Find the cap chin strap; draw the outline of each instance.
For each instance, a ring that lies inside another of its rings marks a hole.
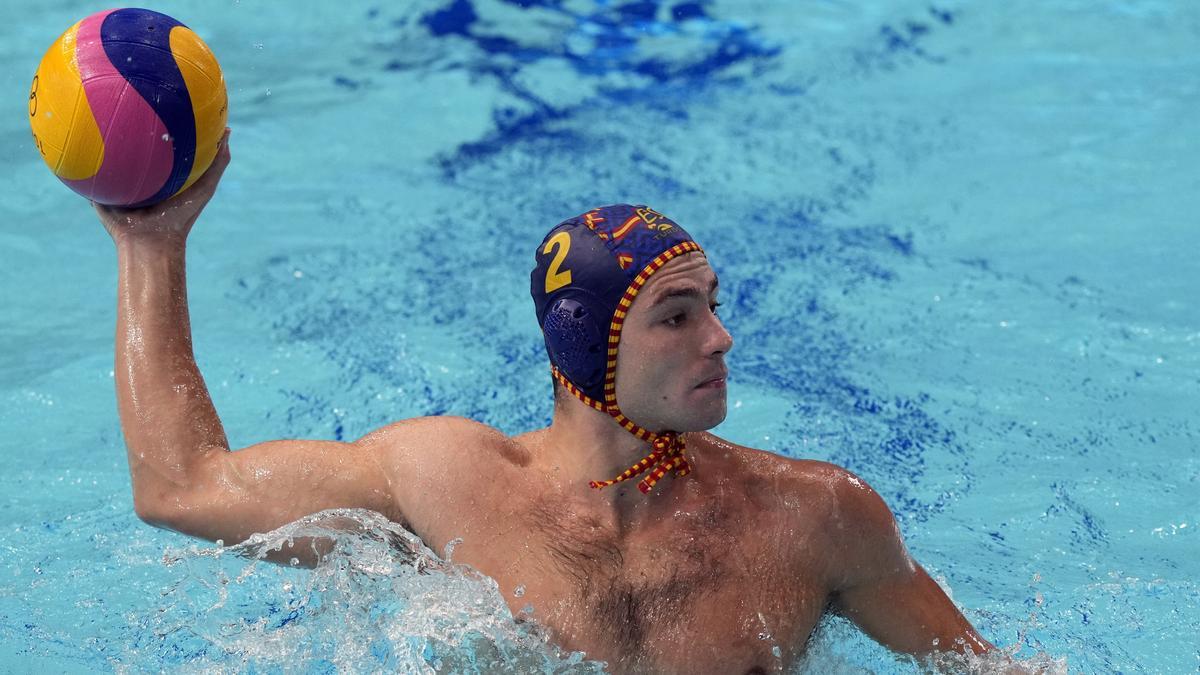
[[[613,417],[620,426],[640,439],[651,442],[653,451],[615,478],[603,481],[590,481],[589,486],[594,489],[601,489],[646,473],[637,488],[644,494],[648,494],[659,480],[673,470],[676,477],[684,477],[691,472],[690,464],[683,454],[687,443],[678,433],[671,431],[656,434],[645,429],[625,417],[616,405],[605,405],[589,397],[567,379],[556,366],[551,365],[552,376],[573,395],[589,406]]]
[[[675,432],[665,432],[656,436],[652,443],[655,450],[615,478],[604,481],[589,481],[589,487],[599,489],[630,479],[647,471],[650,467],[654,467],[638,484],[638,489],[644,494],[648,494],[657,482],[669,472],[675,470],[675,477],[684,477],[690,473],[690,464],[682,452],[687,448],[684,439]]]

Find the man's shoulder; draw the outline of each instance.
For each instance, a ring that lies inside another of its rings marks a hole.
[[[773,451],[759,449],[735,443],[708,432],[688,434],[687,441],[689,447],[714,461],[726,461],[740,465],[746,471],[769,473],[802,480],[831,481],[835,483],[861,481],[859,478],[846,469],[825,461],[789,457]]]
[[[525,462],[527,454],[521,446],[494,427],[468,418],[455,416],[428,416],[397,421],[379,428],[358,440],[356,444],[374,447],[400,461],[409,460],[421,462],[429,459],[431,455],[444,462],[470,461],[474,462],[498,459],[518,464]]]
[[[870,515],[882,501],[872,487],[864,480],[846,468],[820,460],[792,458],[773,452],[736,444],[705,432],[689,440],[689,445],[697,445],[703,457],[713,464],[722,465],[721,469],[740,475],[750,482],[770,485],[777,493],[787,495],[803,495],[810,518],[814,510],[823,512],[832,517],[851,515]]]
[[[414,437],[467,438],[477,436],[481,437],[491,432],[500,433],[493,428],[465,417],[436,415],[403,419],[382,426],[359,439],[358,444],[373,444],[388,443],[400,440],[407,440]]]

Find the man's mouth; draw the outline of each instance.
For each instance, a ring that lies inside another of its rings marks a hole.
[[[722,371],[722,372],[700,383],[696,388],[724,388],[726,385],[726,381],[727,371]]]

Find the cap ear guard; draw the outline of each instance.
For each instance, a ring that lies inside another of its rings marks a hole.
[[[550,361],[582,389],[590,389],[601,385],[605,376],[605,363],[603,355],[607,339],[598,326],[598,319],[584,303],[568,298],[561,298],[553,302],[545,314],[543,322],[543,330]]]

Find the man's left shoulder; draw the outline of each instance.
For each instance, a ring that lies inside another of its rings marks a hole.
[[[791,458],[777,453],[736,444],[709,433],[704,433],[693,440],[689,438],[689,445],[699,445],[709,458],[719,456],[722,462],[734,465],[747,477],[772,484],[779,491],[803,495],[809,517],[816,515],[813,510],[823,512],[830,517],[878,518],[891,519],[891,513],[881,498],[866,481],[846,468],[820,460]]]
[[[773,451],[764,450],[738,444],[717,436],[709,432],[699,432],[686,435],[688,448],[708,461],[715,463],[726,462],[739,465],[748,470],[825,483],[832,485],[843,483],[851,485],[864,484],[859,478],[844,468],[824,461],[792,458]]]

